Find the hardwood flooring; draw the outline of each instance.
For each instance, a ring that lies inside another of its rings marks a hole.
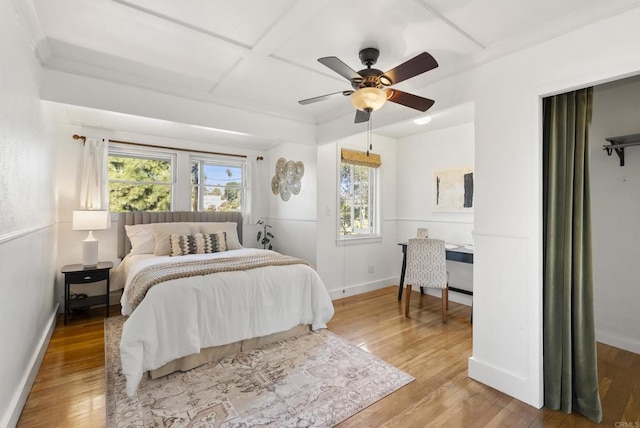
[[[340,427],[583,427],[599,426],[576,414],[568,415],[561,412],[534,408],[467,377],[467,360],[471,353],[470,307],[450,302],[448,323],[441,324],[440,299],[413,294],[411,301],[411,319],[403,316],[403,304],[397,301],[397,286],[383,289],[334,301],[336,312],[329,325],[329,329],[415,377],[415,381],[370,406],[342,423]],[[17,427],[101,427],[105,425],[105,392],[103,310],[97,309],[86,317],[71,320],[66,327],[59,320],[43,362]],[[640,355],[598,343],[598,368],[604,416],[603,426],[619,428],[640,428]]]

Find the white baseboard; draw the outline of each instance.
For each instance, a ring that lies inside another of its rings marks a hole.
[[[636,338],[623,337],[613,333],[600,330],[595,330],[596,341],[598,342],[638,354],[640,354],[640,343]]]
[[[332,300],[334,300],[386,287],[399,284],[398,278],[388,278],[386,279],[353,285],[343,289],[329,291]],[[449,292],[449,300],[458,303],[468,306],[472,306],[472,297],[470,296],[453,292]],[[441,299],[441,291],[427,288],[425,293]],[[419,289],[414,290],[419,292]]]
[[[50,316],[48,323],[48,328],[43,332],[38,345],[28,365],[29,369],[24,374],[20,386],[15,393],[4,420],[0,421],[0,426],[15,427],[17,424],[34,382],[47,349],[52,335],[55,328],[57,318],[59,303],[58,303]]]
[[[375,281],[353,285],[342,289],[328,291],[332,300],[334,300],[359,294],[366,292],[375,290],[397,284],[397,278],[388,278]]]
[[[532,402],[530,395],[531,386],[528,380],[504,371],[499,368],[474,359],[474,357],[470,357],[468,361],[468,376],[473,379],[537,408],[542,408],[543,402]]]

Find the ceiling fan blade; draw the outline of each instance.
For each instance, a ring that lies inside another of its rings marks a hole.
[[[384,73],[387,76],[391,79],[393,85],[435,68],[439,66],[437,62],[428,52],[424,52]]]
[[[387,96],[387,100],[424,112],[426,111],[434,105],[435,101],[412,94],[394,89],[386,89]]]
[[[331,56],[329,57],[323,57],[318,59],[319,62],[331,69],[342,76],[349,80],[357,79],[362,80],[362,76],[357,72],[350,67],[335,56]]]
[[[369,121],[370,117],[370,112],[368,112],[360,110],[356,110],[356,113],[354,123],[361,123]]]
[[[311,98],[302,100],[301,99],[298,104],[305,105],[321,101],[335,96],[338,95],[348,96],[352,94],[354,92],[351,90],[344,90],[346,91],[342,91],[324,95]]]

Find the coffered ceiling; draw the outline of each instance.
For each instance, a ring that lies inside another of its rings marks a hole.
[[[398,84],[396,88],[428,98],[430,83],[473,66],[636,6],[637,1],[622,0],[234,0],[29,0],[35,17],[38,53],[44,68],[133,86],[175,96],[309,124],[321,124],[339,117],[355,115],[348,97],[338,97],[303,106],[298,100],[349,89],[349,81],[316,61],[319,57],[336,56],[356,71],[362,68],[357,52],[366,47],[379,48],[380,57],[375,67],[386,71],[424,51],[434,56],[439,64],[438,68]],[[377,114],[408,107],[387,103]],[[388,130],[389,135],[408,134],[396,125],[397,133]],[[418,111],[407,111],[407,119],[421,115]],[[83,116],[76,108],[71,114]]]

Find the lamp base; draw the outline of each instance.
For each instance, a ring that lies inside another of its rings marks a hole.
[[[95,267],[98,263],[98,241],[93,236],[91,230],[87,237],[83,242],[82,266],[87,267]]]

